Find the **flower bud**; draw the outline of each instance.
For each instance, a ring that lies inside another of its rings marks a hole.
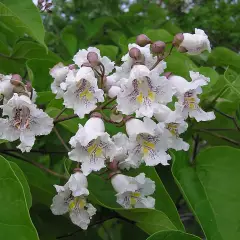
[[[138,48],[134,47],[130,49],[129,52],[129,56],[134,59],[137,60],[141,59],[141,55],[142,55],[140,50]]]
[[[164,53],[166,45],[164,42],[160,41],[157,41],[151,44],[151,48],[152,52],[156,54],[160,54]]]
[[[151,41],[145,34],[141,34],[137,36],[136,41],[137,44],[142,47],[146,46],[146,45],[151,43]]]
[[[184,37],[183,33],[179,33],[175,35],[172,43],[175,47],[177,47],[183,42],[184,38]]]
[[[11,80],[11,81],[16,82],[21,82],[22,81],[22,77],[18,74],[13,74]],[[15,83],[10,82],[13,84]]]
[[[26,86],[26,88],[28,92],[32,92],[33,89],[30,81],[28,81],[25,86]]]
[[[94,52],[89,52],[87,55],[87,59],[91,65],[95,66],[99,65],[99,63],[98,54]]]
[[[76,66],[75,64],[71,64],[68,66],[69,70],[73,70],[77,67]]]

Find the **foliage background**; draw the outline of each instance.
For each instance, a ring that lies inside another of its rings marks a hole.
[[[135,41],[136,34],[146,33],[152,40],[171,41],[177,32],[193,32],[195,27],[204,29],[209,36],[213,47],[212,52],[192,57],[175,51],[167,60],[168,70],[189,79],[188,70],[198,71],[211,78],[211,83],[205,87],[202,96],[202,107],[206,110],[215,110],[217,118],[211,122],[203,123],[189,122],[190,127],[184,138],[192,145],[189,153],[171,153],[174,158],[170,167],[157,166],[156,170],[144,167],[138,171],[144,171],[146,175],[156,181],[157,189],[155,196],[157,200],[156,210],[123,211],[116,205],[110,183],[93,174],[89,180],[92,201],[97,204],[98,214],[89,230],[83,232],[71,223],[66,216],[54,216],[49,209],[54,192],[53,184],[59,184],[65,182],[57,176],[49,174],[49,170],[67,175],[73,167],[55,134],[38,138],[32,152],[24,155],[15,150],[16,143],[0,142],[1,161],[0,172],[1,197],[0,220],[0,238],[12,240],[21,236],[25,239],[41,239],[46,240],[61,239],[130,239],[134,236],[139,239],[160,240],[166,239],[170,240],[181,239],[191,240],[203,238],[214,240],[236,240],[240,238],[239,228],[240,216],[238,209],[240,204],[239,178],[240,162],[240,136],[239,132],[240,118],[239,98],[240,94],[240,58],[239,54],[240,38],[240,3],[236,1],[206,1],[202,0],[192,1],[171,0],[165,1],[151,1],[141,0],[132,2],[119,0],[69,1],[61,0],[53,1],[50,11],[41,11],[29,0],[0,0],[0,72],[4,74],[17,73],[31,81],[39,96],[37,102],[51,117],[55,117],[62,109],[62,100],[56,100],[50,90],[51,78],[48,70],[59,62],[70,64],[73,56],[79,48],[98,47],[101,53],[120,63],[121,55],[127,52],[127,44]],[[86,120],[72,119],[57,124],[56,126],[66,143],[77,130],[78,123],[84,123]],[[111,125],[106,125],[109,133],[114,134],[120,131]],[[72,115],[73,111],[69,110],[62,115]],[[138,173],[133,171],[133,176]]]

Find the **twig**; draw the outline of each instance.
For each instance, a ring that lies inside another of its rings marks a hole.
[[[24,157],[17,154],[12,153],[8,152],[6,152],[3,150],[4,151],[0,151],[4,154],[12,157],[17,158],[21,160],[29,163],[33,165],[50,174],[63,179],[67,179],[67,177],[65,177],[65,176],[51,170],[39,163],[28,159]]]
[[[65,151],[50,151],[39,149],[33,149],[28,153],[34,153],[49,154],[47,153],[54,154],[59,154],[68,153]],[[22,152],[18,149],[5,149],[2,151],[7,152],[17,152],[21,153]]]
[[[238,146],[240,146],[240,142],[238,142],[227,137],[220,135],[216,133],[213,133],[203,129],[199,129],[196,131],[201,132],[203,132],[208,134],[219,138],[226,141]]]
[[[62,114],[66,109],[66,107],[64,107],[60,112],[54,119],[55,120],[57,120]]]
[[[70,149],[67,145],[63,139],[60,135],[56,127],[53,128],[53,129],[57,136],[60,141],[67,151],[70,152]]]
[[[239,131],[240,131],[240,127],[239,127],[236,119],[234,119],[236,118],[224,113],[218,109],[214,108],[213,109],[213,110],[224,116],[229,119],[231,119],[238,130]]]

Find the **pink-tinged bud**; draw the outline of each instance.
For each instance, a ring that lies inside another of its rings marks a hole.
[[[172,43],[175,47],[177,47],[183,42],[184,38],[184,37],[183,33],[179,33],[175,35]]]
[[[13,74],[12,76],[12,80],[21,81],[22,81],[22,77],[18,74]]]
[[[81,168],[75,168],[73,169],[74,173],[78,172],[82,172]]]
[[[141,34],[137,36],[136,41],[137,44],[142,47],[146,46],[146,45],[151,43],[151,41],[145,34]]]
[[[129,52],[129,56],[134,59],[137,60],[141,59],[141,52],[138,48],[134,47],[130,49]]]
[[[94,52],[89,52],[87,55],[87,59],[91,65],[95,66],[99,65],[99,61],[98,54]]]
[[[164,75],[168,80],[169,78],[172,74],[172,72],[168,72],[164,73]]]
[[[108,168],[112,171],[116,172],[118,169],[118,161],[114,160],[109,163]]]
[[[156,54],[160,54],[164,53],[166,45],[164,42],[160,41],[157,41],[151,44],[151,48],[152,52]]]
[[[27,91],[30,92],[33,90],[32,85],[30,81],[28,81],[25,86],[26,86]]]
[[[69,70],[73,70],[76,69],[76,65],[74,64],[72,64],[68,66]]]
[[[90,116],[90,118],[102,118],[102,115],[101,114],[97,112],[93,112]]]
[[[178,52],[183,53],[185,53],[189,51],[184,47],[180,46],[179,48],[178,46],[178,50],[177,48]]]

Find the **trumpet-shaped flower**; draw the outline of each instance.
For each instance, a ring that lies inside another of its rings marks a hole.
[[[78,173],[72,174],[68,182],[63,186],[54,185],[58,194],[53,198],[53,202],[51,206],[51,209],[54,215],[62,215],[69,212],[70,218],[73,223],[78,226],[85,230],[87,229],[89,224],[92,217],[96,212],[96,210],[93,205],[87,202],[86,198],[89,194],[87,187],[87,180],[85,176],[81,173],[77,172]]]
[[[50,133],[53,127],[53,119],[51,118],[44,112],[40,109],[37,108],[35,104],[33,104],[29,98],[25,96],[19,96],[15,93],[12,98],[8,102],[8,103],[0,107],[3,109],[3,116],[7,116],[7,118],[0,118],[0,138],[5,139],[9,141],[14,141],[20,138],[21,144],[17,147],[23,152],[29,152],[34,144],[35,140],[35,136],[42,135],[46,135]]]
[[[192,80],[193,81],[189,82],[185,79],[179,76],[170,76],[169,80],[175,88],[176,88],[177,92],[176,96],[178,97],[178,101],[179,105],[178,106],[181,110],[182,114],[186,119],[189,115],[189,117],[194,118],[199,122],[200,121],[207,121],[215,119],[215,116],[213,112],[205,112],[199,105],[200,100],[197,95],[202,93],[202,89],[201,87],[208,84],[210,80],[210,79],[202,75],[197,72],[194,72],[190,71],[190,76]]]
[[[185,48],[187,50],[188,54],[195,55],[199,54],[204,51],[207,50],[210,52],[211,52],[211,48],[210,43],[208,39],[208,37],[203,30],[195,28],[195,34],[185,33],[183,34],[184,38],[180,46]]]
[[[97,81],[97,80],[94,75],[94,73],[92,69],[88,67],[82,67],[81,69],[76,72],[77,73],[72,72],[70,76],[69,74],[66,81],[66,91],[63,96],[64,100],[64,105],[68,108],[73,108],[75,113],[81,118],[82,118],[87,114],[89,113],[96,108],[96,103],[99,102],[103,102],[104,100],[103,94],[104,94],[103,90],[98,88]]]
[[[171,83],[167,79],[166,77],[161,77],[157,74],[149,70],[146,66],[142,65],[135,65],[131,71],[129,79],[123,80],[122,89],[117,96],[117,109],[125,114],[131,114],[135,112],[137,117],[144,117],[142,116],[152,117],[154,112],[159,108],[161,104],[165,104],[171,101],[174,93]]]
[[[70,159],[74,161],[81,162],[82,164],[82,170],[85,175],[89,174],[93,171],[98,171],[105,167],[105,161],[108,159],[112,159],[116,151],[115,146],[110,137],[108,133],[105,132],[104,124],[101,118],[94,117],[89,119],[86,123],[84,127],[79,123],[79,129],[75,136],[71,138],[70,143],[74,148],[69,154]]]
[[[146,178],[144,173],[142,173],[135,177],[131,177],[120,174],[116,174],[111,178],[111,182],[114,189],[117,193],[116,195],[117,199],[117,203],[118,203],[123,207],[128,209],[131,208],[154,208],[155,203],[155,199],[149,196],[153,194],[155,190],[155,184],[151,179],[147,178]]]
[[[162,124],[157,124],[152,120],[148,118],[144,118],[144,122],[138,119],[132,119],[126,122],[126,130],[129,137],[129,146],[128,151],[129,155],[126,161],[131,167],[136,168],[143,162],[145,162],[147,166],[154,166],[160,163],[163,165],[168,165],[168,160],[172,159],[166,152],[167,148],[167,144],[165,140],[163,135],[164,131]]]

